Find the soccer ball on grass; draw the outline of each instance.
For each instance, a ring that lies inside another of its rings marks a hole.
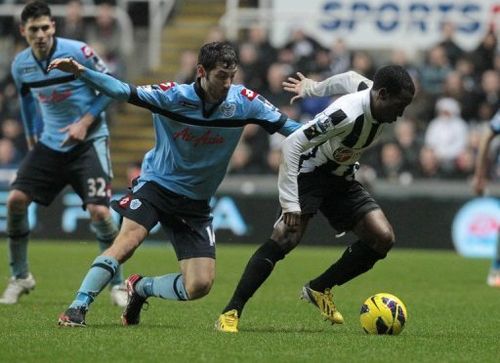
[[[403,329],[408,317],[407,310],[403,302],[397,297],[388,293],[379,293],[366,299],[361,308],[360,315],[360,320],[363,330],[368,334],[376,334],[381,335],[385,334],[392,335],[398,335]]]

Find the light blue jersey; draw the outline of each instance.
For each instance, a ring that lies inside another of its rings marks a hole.
[[[225,175],[229,161],[237,145],[245,125],[254,123],[260,125],[270,133],[279,132],[286,136],[301,125],[290,119],[258,94],[240,85],[232,85],[225,100],[217,106],[204,103],[203,91],[197,83],[187,84],[178,84],[170,82],[147,86],[135,87],[96,72],[85,70],[81,78],[97,89],[114,98],[124,100],[141,107],[147,108],[153,112],[153,120],[156,137],[156,146],[144,156],[141,174],[137,188],[147,181],[152,181],[176,193],[194,199],[208,199],[213,195]]]
[[[82,42],[61,38],[54,38],[54,43],[49,57],[42,61],[36,59],[30,47],[17,54],[12,64],[12,73],[21,101],[22,118],[26,137],[39,136],[39,141],[53,150],[66,152],[76,145],[60,147],[67,135],[59,130],[77,121],[87,112],[97,118],[87,133],[86,141],[109,135],[103,110],[112,100],[104,95],[97,95],[95,91],[84,83],[73,76],[58,70],[47,72],[47,67],[52,59],[71,57],[87,67],[102,72],[107,72],[105,65],[89,46]],[[38,128],[40,124],[44,125],[40,136]]]

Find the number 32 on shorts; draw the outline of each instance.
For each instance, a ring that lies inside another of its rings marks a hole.
[[[106,181],[103,177],[100,177],[96,178],[89,178],[87,179],[88,189],[88,197],[106,197]]]

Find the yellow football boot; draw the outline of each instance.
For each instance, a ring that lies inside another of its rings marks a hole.
[[[308,284],[302,287],[302,291],[300,297],[305,300],[313,304],[318,307],[325,320],[329,320],[333,324],[344,324],[344,319],[341,313],[337,309],[333,301],[333,295],[330,289],[327,289],[323,292],[316,291],[310,288]]]
[[[220,315],[218,319],[215,324],[215,329],[222,332],[231,333],[238,333],[238,323],[239,319],[237,309],[232,309]]]

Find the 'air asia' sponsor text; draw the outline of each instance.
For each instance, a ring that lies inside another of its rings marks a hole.
[[[201,135],[196,135],[192,134],[190,129],[187,127],[179,131],[175,132],[173,136],[174,140],[180,139],[184,141],[191,142],[196,146],[201,145],[221,144],[224,142],[224,138],[217,134],[212,134],[212,130],[208,130]]]

